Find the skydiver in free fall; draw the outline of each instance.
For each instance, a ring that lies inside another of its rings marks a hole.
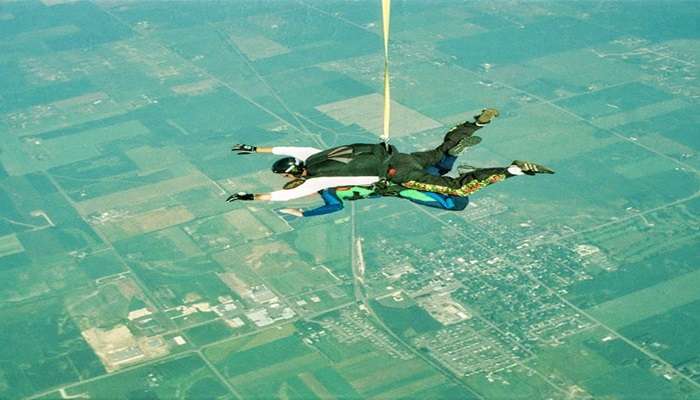
[[[239,154],[266,153],[289,156],[274,162],[272,171],[292,179],[283,190],[268,193],[256,194],[240,192],[228,197],[226,201],[251,200],[288,201],[337,187],[371,187],[379,189],[381,195],[382,188],[398,186],[423,192],[456,197],[465,197],[489,185],[514,176],[555,172],[548,168],[534,163],[516,160],[506,167],[480,168],[462,173],[457,177],[444,176],[429,169],[440,164],[446,155],[455,155],[474,142],[474,132],[490,122],[499,112],[494,109],[486,109],[471,122],[465,122],[456,126],[445,135],[443,142],[433,150],[410,153],[401,153],[395,147],[382,144],[353,144],[322,150],[310,147],[257,147],[249,145],[235,145],[232,150]]]
[[[294,208],[284,208],[277,210],[282,213],[298,217],[307,217],[318,216],[340,211],[344,208],[344,201],[354,201],[364,199],[375,199],[385,197],[395,197],[408,200],[419,205],[453,211],[460,211],[465,209],[469,202],[469,197],[463,197],[415,190],[406,188],[400,185],[386,181],[381,181],[370,186],[337,187],[322,190],[318,192],[325,204],[306,210]],[[470,136],[444,154],[438,163],[426,168],[426,172],[436,176],[447,174],[451,171],[458,156],[462,151],[481,142],[481,138],[477,136]]]

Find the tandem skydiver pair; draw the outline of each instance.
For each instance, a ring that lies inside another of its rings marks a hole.
[[[463,210],[468,203],[468,196],[489,185],[514,176],[555,172],[541,165],[525,161],[514,161],[506,167],[478,168],[463,172],[456,177],[445,176],[452,168],[457,157],[463,150],[480,142],[481,138],[473,134],[500,114],[497,110],[490,108],[482,111],[473,122],[466,121],[448,131],[441,144],[432,150],[412,153],[401,153],[394,147],[383,143],[345,145],[323,150],[310,147],[259,147],[242,144],[233,145],[232,150],[239,154],[266,153],[289,156],[274,162],[272,171],[291,179],[282,190],[258,194],[239,192],[228,197],[226,201],[251,200],[286,201],[318,193],[322,196],[325,205],[311,210],[285,209],[281,211],[298,216],[322,215],[342,209],[342,201],[389,196],[403,198],[418,204],[450,210]]]

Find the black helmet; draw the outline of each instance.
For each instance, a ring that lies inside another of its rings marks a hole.
[[[293,175],[297,175],[301,174],[301,163],[298,163],[294,157],[286,157],[276,161],[272,167],[272,171],[279,174],[288,173]]]

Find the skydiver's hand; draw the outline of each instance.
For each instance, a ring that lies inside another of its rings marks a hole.
[[[292,208],[285,208],[277,210],[282,213],[298,217],[303,217],[303,211],[302,209]]]
[[[255,200],[255,195],[251,193],[241,192],[237,193],[229,196],[226,200],[228,202],[232,202],[240,200],[246,201],[250,201]]]
[[[236,144],[232,147],[231,151],[235,151],[240,155],[244,155],[254,153],[258,152],[257,151],[257,147],[255,146],[243,144]]]

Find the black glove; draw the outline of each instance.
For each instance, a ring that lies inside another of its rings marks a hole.
[[[255,200],[255,195],[251,193],[241,192],[237,193],[229,196],[226,200],[228,202],[233,202],[238,200],[249,201]]]
[[[554,174],[555,172],[551,169],[545,166],[527,161],[518,160],[514,160],[510,165],[515,165],[521,169],[523,173],[527,175],[544,174]]]
[[[242,155],[254,153],[257,151],[257,147],[255,146],[243,144],[236,144],[232,147],[232,151],[236,151],[240,155]]]

